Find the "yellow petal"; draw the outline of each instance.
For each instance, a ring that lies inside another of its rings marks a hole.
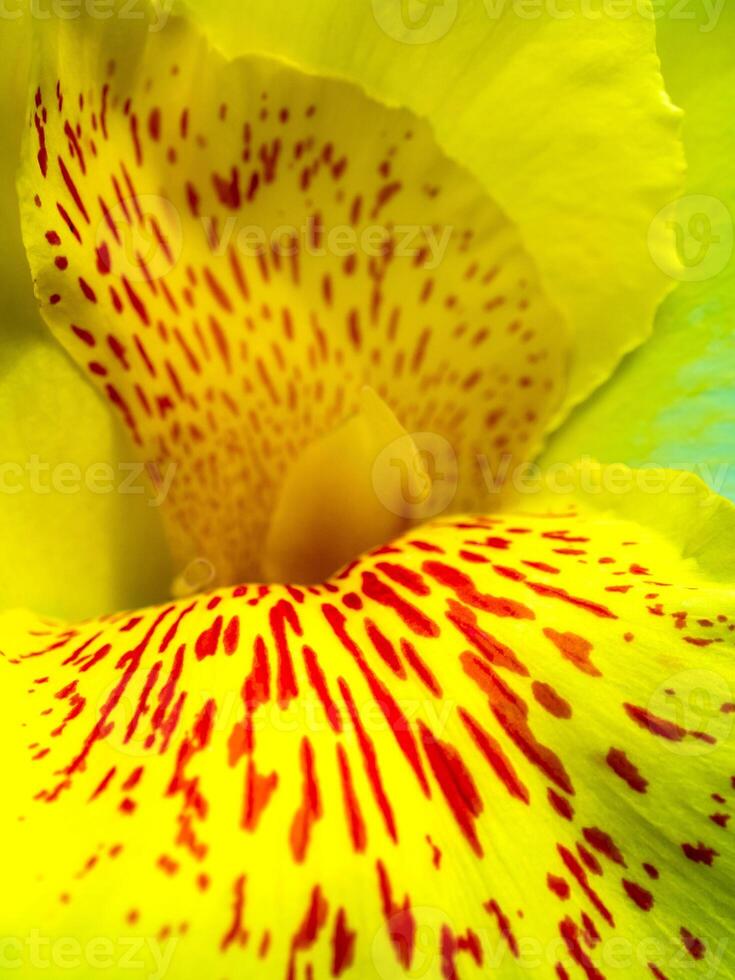
[[[54,615],[75,618],[101,614],[105,610],[150,602],[161,595],[171,574],[157,511],[148,505],[153,496],[139,471],[131,483],[130,472],[140,467],[123,431],[106,406],[50,334],[39,315],[22,240],[14,182],[20,156],[20,140],[25,118],[31,20],[11,4],[0,30],[0,110],[3,120],[3,150],[0,160],[0,246],[4,271],[0,302],[0,442],[3,451],[0,466],[0,553],[0,608],[26,606]],[[131,493],[115,492],[127,480]]]
[[[735,201],[732,161],[735,156],[735,66],[731,54],[735,39],[735,7],[695,5],[694,18],[679,19],[674,0],[669,0],[658,24],[657,38],[665,77],[675,100],[686,111],[683,132],[688,165],[686,195],[658,215],[654,226],[665,231],[678,248],[674,262],[657,250],[652,254],[678,285],[659,310],[654,336],[624,367],[600,394],[581,409],[551,443],[544,461],[575,458],[585,452],[607,462],[619,461],[636,466],[656,464],[694,470],[713,488],[731,498],[735,497],[735,471],[732,466],[735,360],[732,341],[735,330],[735,262],[733,256]]]
[[[243,587],[72,627],[18,616],[2,622],[2,731],[5,797],[0,820],[8,901],[2,914],[7,953],[20,977],[42,975],[38,958],[65,957],[64,976],[88,977],[104,955],[117,967],[135,942],[135,976],[381,977],[648,977],[729,976],[733,970],[732,764],[735,674],[732,655],[735,602],[731,582],[734,510],[687,476],[628,472],[629,493],[619,493],[622,472],[588,469],[567,478],[587,491],[530,498],[518,514],[439,521],[401,538],[317,588]]]
[[[226,63],[186,21],[172,21],[164,34],[151,33],[143,22],[81,19],[41,24],[21,184],[24,235],[43,315],[57,337],[107,397],[167,489],[165,510],[179,563],[209,561],[218,584],[263,576],[264,544],[273,512],[290,471],[302,455],[357,411],[363,385],[370,385],[408,431],[434,435],[451,443],[460,473],[455,507],[477,506],[485,495],[474,458],[525,457],[535,451],[563,393],[569,343],[516,231],[476,181],[440,152],[427,125],[405,110],[387,109],[345,82],[313,77],[275,61],[250,56]]]
[[[91,386],[79,382],[77,369],[51,337],[11,347],[0,384],[0,434],[3,456],[0,466],[0,608],[28,607],[43,613],[77,619],[133,604],[146,604],[165,593],[172,571],[156,501],[161,497],[131,447],[124,430]]]
[[[401,484],[388,467],[400,467],[410,481],[409,492],[420,498],[431,494],[431,479],[415,444],[387,407],[370,388],[362,392],[360,411],[339,428],[308,448],[290,470],[280,494],[268,531],[262,568],[267,581],[305,583],[322,581],[356,556],[398,535],[408,527],[411,514],[400,491]],[[390,455],[389,465],[376,471],[376,461],[384,452]]]
[[[450,0],[423,3],[418,0],[374,0],[362,3],[322,0],[248,4],[244,14],[240,0],[187,0],[185,6],[197,13],[217,46],[229,56],[254,51],[281,56],[312,71],[338,75],[357,82],[378,98],[410,108],[431,123],[440,146],[476,176],[519,227],[556,305],[567,315],[575,338],[571,373],[560,418],[608,376],[622,355],[650,336],[655,310],[672,283],[652,261],[647,242],[652,219],[678,194],[683,182],[684,160],[678,137],[678,118],[664,90],[655,45],[655,17],[661,14],[659,2],[609,3],[598,0],[563,0],[559,3]],[[655,243],[661,259],[674,252],[668,240]]]

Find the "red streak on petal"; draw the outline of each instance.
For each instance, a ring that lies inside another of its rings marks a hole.
[[[374,601],[392,609],[415,634],[422,636],[433,637],[439,635],[439,629],[436,623],[417,608],[404,600],[393,590],[383,582],[372,572],[364,572],[362,576],[362,588],[363,594]]]
[[[589,900],[610,926],[614,926],[614,919],[608,908],[604,905],[599,896],[590,885],[585,871],[570,851],[562,845],[558,845],[557,849],[566,867],[578,883]]]
[[[683,927],[680,930],[680,934],[684,947],[691,957],[696,960],[700,960],[704,958],[706,951],[706,947],[703,941],[694,936],[690,931]]]
[[[402,906],[393,901],[392,888],[387,872],[382,862],[378,860],[376,864],[383,907],[383,911],[391,940],[399,962],[405,970],[409,970],[412,962],[416,938],[416,924],[412,914],[408,895],[406,894]]]
[[[272,772],[267,775],[262,775],[257,772],[254,760],[249,759],[246,777],[242,821],[242,828],[253,833],[257,828],[261,816],[268,804],[278,784],[278,773]]]
[[[201,661],[207,657],[213,656],[216,652],[222,630],[223,622],[223,617],[218,615],[211,625],[198,636],[195,645],[195,651],[197,659]]]
[[[245,875],[240,875],[235,881],[233,887],[233,914],[232,923],[229,929],[222,939],[219,947],[223,952],[235,943],[242,947],[248,942],[249,934],[244,925],[245,889],[246,879]]]
[[[419,721],[419,729],[423,745],[433,772],[460,829],[475,853],[481,857],[483,852],[476,834],[475,821],[484,808],[475,784],[464,761],[454,746],[436,739],[432,733],[423,723]]]
[[[605,605],[595,603],[589,600],[571,595],[564,589],[541,583],[529,582],[525,584],[537,594],[543,597],[558,599],[591,613],[599,618],[615,619],[619,618]]]
[[[686,857],[691,861],[695,863],[701,863],[710,866],[713,864],[714,858],[719,856],[717,851],[701,842],[695,845],[688,843],[681,844],[682,849]]]
[[[686,730],[674,723],[658,717],[647,710],[624,702],[623,706],[631,719],[639,726],[647,730],[652,734],[670,741],[680,741],[686,736]]]
[[[500,617],[507,617],[519,619],[534,619],[535,615],[532,610],[523,604],[510,599],[479,593],[469,576],[453,567],[437,561],[427,561],[422,566],[424,571],[442,585],[453,590],[460,601],[473,607]]]
[[[313,824],[322,817],[322,808],[315,768],[315,761],[313,749],[308,738],[303,738],[301,744],[301,765],[303,776],[303,797],[301,805],[294,817],[289,837],[294,860],[298,863],[303,863],[307,853]]]
[[[475,743],[497,776],[505,786],[510,795],[528,804],[530,800],[529,790],[518,776],[512,764],[505,754],[497,741],[490,736],[484,728],[468,713],[460,707],[459,714]]]
[[[624,751],[615,748],[611,748],[606,759],[607,765],[636,792],[645,793],[649,781],[642,777],[638,769],[627,757]]]
[[[623,878],[622,883],[628,896],[634,901],[636,905],[644,911],[648,911],[653,907],[654,901],[653,895],[646,889],[634,882],[624,879]]]
[[[594,965],[582,947],[579,938],[579,929],[573,921],[568,916],[560,924],[560,933],[566,944],[572,958],[585,973],[588,980],[605,980],[604,976]]]
[[[532,685],[532,691],[536,700],[545,710],[558,719],[569,719],[572,715],[572,709],[569,703],[565,699],[561,697],[551,685],[538,681],[534,681]]]
[[[354,958],[355,944],[357,932],[348,928],[345,908],[340,908],[336,917],[332,940],[333,951],[332,964],[332,976],[338,977],[352,965]]]
[[[583,835],[586,841],[596,850],[603,854],[610,860],[625,867],[625,862],[621,852],[610,835],[597,827],[583,828]]]
[[[503,912],[496,900],[494,899],[485,903],[484,908],[496,918],[499,929],[510,950],[514,957],[518,958],[519,954],[519,948],[508,918]]]
[[[348,758],[342,744],[338,744],[336,748],[338,762],[342,784],[346,815],[354,850],[358,853],[365,851],[366,841],[366,828],[364,820],[354,787]]]
[[[373,743],[365,731],[350,691],[345,681],[340,677],[338,682],[342,696],[348,709],[363,756],[364,766],[377,804],[382,814],[387,831],[394,841],[398,841],[394,817],[390,803],[384,789],[378,766],[377,757]]]
[[[560,633],[551,628],[544,628],[543,633],[557,648],[565,659],[569,660],[579,670],[591,676],[602,676],[600,671],[592,664],[589,658],[593,646],[587,639],[570,632]]]
[[[293,664],[286,633],[286,625],[290,626],[293,632],[300,637],[302,632],[297,613],[293,605],[285,599],[280,599],[270,612],[269,617],[271,629],[275,640],[279,661],[279,665],[277,681],[279,705],[283,708],[287,707],[291,700],[299,694]]]
[[[305,645],[303,649],[303,656],[309,680],[323,707],[330,725],[337,734],[342,731],[342,722],[339,710],[330,693],[326,679],[315,652],[311,647]]]

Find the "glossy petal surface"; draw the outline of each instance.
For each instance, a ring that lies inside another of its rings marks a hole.
[[[43,935],[79,943],[77,976],[87,976],[91,940],[106,936],[118,956],[126,938],[137,937],[140,976],[166,966],[166,976],[397,977],[537,976],[562,978],[727,976],[732,969],[733,855],[731,827],[735,602],[726,567],[734,533],[732,510],[688,477],[648,473],[648,491],[534,499],[519,514],[440,521],[361,560],[319,588],[239,587],[154,609],[71,627],[12,616],[3,623],[2,737],[7,756],[2,831],[12,900],[3,913],[8,935],[26,936],[44,908]],[[35,976],[26,952],[18,975]],[[605,471],[585,471],[598,488]]]

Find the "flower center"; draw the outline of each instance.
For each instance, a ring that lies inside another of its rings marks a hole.
[[[99,23],[90,25],[89,51],[76,52],[63,22],[51,26],[49,82],[35,93],[29,137],[36,162],[23,189],[25,233],[45,317],[58,337],[114,406],[165,492],[163,512],[177,561],[215,586],[246,580],[318,580],[364,549],[388,540],[408,523],[450,508],[490,508],[512,460],[528,459],[538,448],[546,423],[560,401],[567,341],[515,229],[475,179],[443,155],[427,125],[404,110],[384,107],[347,82],[310,76],[276,61],[253,57],[226,63],[184,20],[165,39],[128,24],[124,47]],[[185,592],[194,580],[187,572],[174,589]]]

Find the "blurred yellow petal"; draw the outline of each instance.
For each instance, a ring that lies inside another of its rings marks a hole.
[[[40,317],[21,237],[15,181],[27,89],[30,19],[7,17],[0,32],[0,103],[3,121],[3,151],[0,155],[0,245],[5,273],[0,298],[0,446],[0,548],[3,558],[0,574],[0,608],[27,606],[46,613],[76,619],[127,606],[145,604],[160,596],[170,575],[164,539],[157,512],[148,505],[152,497],[142,479],[135,479],[130,495],[116,492],[137,465],[129,440],[105,404],[52,337]]]
[[[686,110],[683,131],[689,169],[685,195],[673,206],[662,210],[655,223],[679,249],[673,262],[654,248],[653,256],[671,276],[678,287],[660,308],[652,340],[631,358],[601,392],[577,412],[566,427],[555,435],[544,461],[574,459],[586,452],[606,462],[620,461],[637,467],[654,463],[696,471],[714,490],[735,497],[735,470],[732,465],[735,409],[735,261],[732,254],[735,235],[735,184],[732,177],[735,154],[735,65],[731,54],[735,45],[735,7],[714,5],[708,13],[702,4],[692,4],[691,17],[679,18],[671,0],[658,23],[658,41],[665,77],[674,99]]]
[[[0,382],[0,435],[4,452],[0,469],[0,547],[3,555],[0,570],[0,608],[24,607],[77,620],[125,605],[142,605],[165,593],[171,573],[156,500],[159,495],[131,448],[127,437],[96,392],[79,376],[76,368],[52,339],[19,345]]]

